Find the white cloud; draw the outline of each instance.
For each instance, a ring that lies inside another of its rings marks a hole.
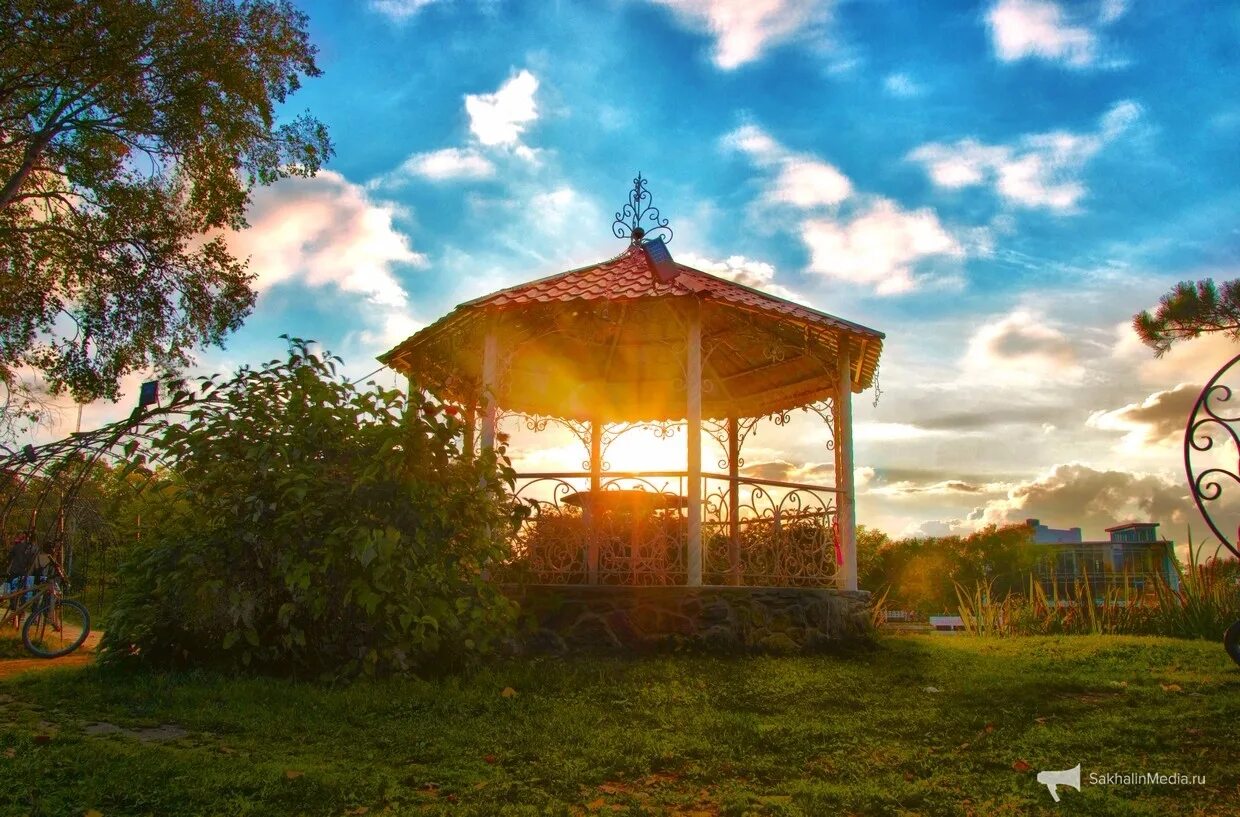
[[[799,296],[794,292],[775,282],[776,272],[773,265],[737,255],[731,256],[721,261],[716,261],[694,254],[678,255],[675,259],[680,263],[744,285],[758,289],[781,298],[792,300],[799,300]]]
[[[402,22],[417,14],[425,7],[434,4],[438,0],[370,0],[369,7],[373,10],[385,15],[398,22]]]
[[[944,432],[925,428],[909,423],[873,421],[875,422],[859,422],[854,425],[854,440],[861,442],[899,442],[937,436],[944,436]]]
[[[496,156],[513,155],[528,162],[537,163],[538,151],[523,143],[521,138],[529,124],[537,120],[538,112],[535,96],[540,81],[529,71],[524,69],[507,79],[494,93],[464,95],[464,107],[469,119],[471,143],[463,147],[450,147],[412,154],[397,168],[372,180],[368,185],[372,189],[393,189],[401,187],[414,177],[435,182],[490,179],[497,175]]]
[[[741,127],[724,137],[724,144],[747,154],[758,165],[774,173],[764,196],[768,202],[788,204],[802,209],[839,204],[854,192],[850,180],[834,166],[808,154],[797,153],[786,148],[757,126],[750,124]]]
[[[934,210],[926,208],[906,212],[890,199],[859,194],[842,171],[815,156],[791,151],[756,125],[747,124],[724,136],[723,145],[747,154],[757,166],[768,172],[761,201],[767,204],[791,206],[803,211],[825,211],[830,215],[809,215],[799,223],[800,235],[811,255],[808,270],[844,281],[872,285],[880,295],[911,291],[926,280],[915,275],[915,267],[924,259],[935,256],[962,258],[970,251],[941,224]],[[981,249],[987,244],[981,232],[969,242]],[[848,215],[837,215],[840,205],[847,205]]]
[[[829,18],[831,3],[823,0],[652,0],[657,3],[669,7],[682,22],[693,29],[707,33],[716,38],[713,59],[718,68],[730,70],[759,58],[765,50],[788,41],[814,26],[825,22]]]
[[[972,139],[964,139],[950,145],[935,143],[924,145],[909,154],[909,159],[923,163],[929,175],[936,185],[953,189],[983,183],[991,169],[1007,160],[1008,150],[1002,147],[984,145]]]
[[[1095,34],[1087,27],[1071,24],[1063,10],[1056,3],[1045,0],[998,0],[986,15],[996,53],[1001,60],[1009,62],[1034,57],[1064,62],[1077,68],[1094,62],[1097,46]]]
[[[932,256],[963,257],[966,251],[957,240],[945,230],[934,211],[929,209],[903,210],[890,200],[880,199],[850,219],[809,219],[802,224],[802,237],[810,251],[809,270],[848,282],[872,285],[878,294],[893,294],[912,290],[919,284],[913,271],[919,261]]]
[[[426,257],[412,249],[409,238],[392,223],[400,211],[394,204],[373,200],[365,188],[332,171],[323,171],[310,179],[289,179],[255,190],[247,216],[251,228],[228,236],[229,247],[237,256],[250,259],[250,268],[256,275],[255,287],[260,293],[278,284],[295,281],[313,288],[331,287],[362,297],[363,339],[375,345],[405,338],[413,325],[408,315],[408,296],[394,272],[395,264],[425,265]]]
[[[746,153],[760,164],[776,161],[787,153],[787,150],[761,128],[755,125],[747,124],[738,128],[724,137],[724,144]]]
[[[981,325],[970,338],[963,362],[965,373],[992,384],[1035,387],[1049,383],[1068,384],[1079,382],[1085,373],[1076,348],[1069,336],[1043,315],[1022,308]]]
[[[884,80],[884,89],[889,95],[901,98],[909,98],[918,96],[924,92],[924,87],[913,79],[909,74],[900,72],[888,75]]]
[[[1141,117],[1142,109],[1135,101],[1124,100],[1115,104],[1101,116],[1096,130],[1083,133],[1056,131],[1027,135],[1010,145],[988,145],[968,137],[953,143],[930,143],[913,150],[906,158],[922,164],[932,181],[938,186],[953,189],[986,184],[993,185],[998,195],[1011,204],[1033,208],[1039,207],[1065,212],[1075,211],[1087,191],[1080,177],[1087,163],[1107,145],[1128,132]]]
[[[534,98],[540,82],[529,70],[524,69],[507,80],[493,93],[465,95],[465,108],[470,120],[470,131],[483,146],[499,146],[512,149],[528,158],[532,158],[532,153],[519,141],[527,126],[538,118],[537,106]]]
[[[1121,17],[1127,12],[1128,6],[1127,0],[1103,0],[1099,16],[1099,22],[1106,24],[1113,22]]]
[[[817,206],[838,204],[851,195],[852,187],[848,178],[832,165],[812,159],[791,159],[783,163],[769,195],[771,199],[805,209]]]
[[[417,176],[434,181],[458,179],[482,179],[494,176],[496,170],[492,161],[473,148],[445,148],[434,151],[414,154],[407,158],[393,175],[398,178]]]

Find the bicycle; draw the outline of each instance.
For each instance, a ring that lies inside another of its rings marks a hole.
[[[11,621],[20,629],[23,645],[28,652],[38,658],[58,658],[72,653],[84,643],[90,632],[90,617],[86,607],[78,601],[63,598],[61,583],[66,579],[58,564],[52,561],[52,576],[29,587],[21,587],[6,593],[0,593],[0,604],[4,608],[0,616],[0,629]]]

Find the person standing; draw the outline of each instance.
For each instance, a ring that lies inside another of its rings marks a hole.
[[[16,535],[9,553],[9,561],[7,571],[7,575],[10,580],[15,580],[32,574],[40,554],[39,548],[28,533],[23,532]]]
[[[14,593],[22,589],[32,588],[35,582],[33,574],[37,567],[41,553],[37,545],[28,533],[23,532],[16,535],[9,551],[6,592]],[[12,598],[9,602],[10,609],[15,609],[18,603],[18,598]],[[24,598],[30,598],[27,594]]]

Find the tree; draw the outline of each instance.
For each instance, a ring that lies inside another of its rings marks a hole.
[[[121,376],[148,367],[171,371],[189,363],[195,347],[221,343],[251,310],[255,296],[246,261],[230,255],[223,233],[245,227],[244,214],[252,189],[284,177],[313,175],[332,152],[325,126],[307,114],[279,124],[276,108],[298,89],[301,77],[319,75],[305,17],[285,0],[2,0],[0,8],[0,184],[0,383],[9,392],[8,411],[21,411],[21,397],[32,393],[22,378],[36,372],[54,394],[69,390],[77,401],[116,397]]]
[[[1030,528],[1020,524],[1001,527],[988,525],[966,536],[916,537],[892,541],[877,531],[868,532],[865,559],[859,533],[859,572],[861,586],[874,592],[888,594],[888,606],[916,610],[925,616],[957,609],[956,585],[969,590],[983,584],[996,599],[1021,592],[1042,553],[1033,543]]]
[[[1196,282],[1186,281],[1178,283],[1169,293],[1163,296],[1155,312],[1144,311],[1134,316],[1133,327],[1142,341],[1154,349],[1156,356],[1163,356],[1176,341],[1196,338],[1205,333],[1223,332],[1235,340],[1240,340],[1240,280],[1225,281],[1220,291],[1211,278]]]

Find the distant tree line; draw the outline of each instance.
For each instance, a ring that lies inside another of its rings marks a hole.
[[[892,538],[877,529],[859,527],[857,537],[859,586],[880,596],[885,594],[887,608],[916,611],[922,616],[954,612],[958,604],[956,585],[970,589],[984,584],[996,598],[1027,591],[1032,571],[1048,553],[1034,544],[1030,528],[1023,524],[1004,526],[990,525],[965,536]]]

